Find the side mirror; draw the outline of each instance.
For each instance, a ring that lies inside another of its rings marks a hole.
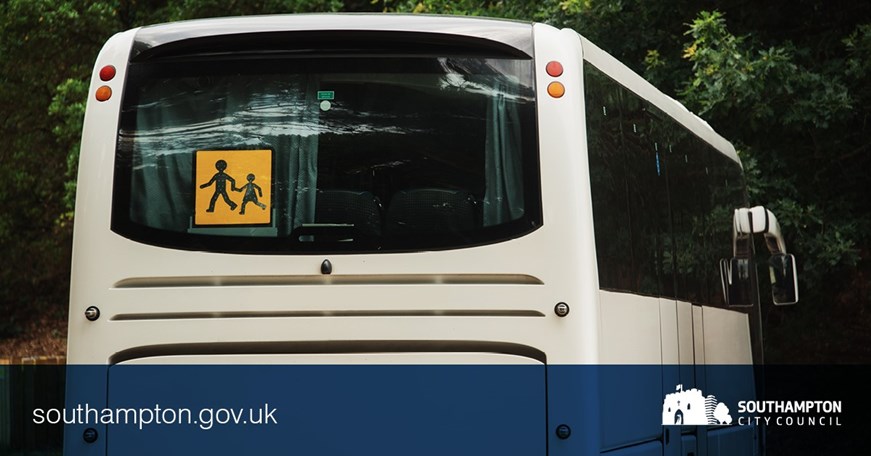
[[[797,303],[798,299],[797,272],[794,255],[790,254],[779,253],[771,256],[769,260],[769,268],[772,292],[772,298],[775,305],[791,305]]]
[[[753,260],[746,258],[720,259],[721,279],[727,305],[731,307],[746,307],[753,306],[755,301],[755,292],[754,280],[756,277]]]
[[[785,242],[777,218],[768,210],[761,206],[750,208],[740,208],[735,210],[733,220],[733,250],[736,257],[741,258],[742,254],[746,255],[746,249],[742,248],[741,241],[754,234],[763,234],[768,249],[771,254],[769,265],[773,301],[775,305],[789,305],[797,303],[798,299],[797,272],[794,256],[786,253]],[[731,280],[730,285],[734,285],[734,279]],[[724,290],[726,284],[724,280]]]

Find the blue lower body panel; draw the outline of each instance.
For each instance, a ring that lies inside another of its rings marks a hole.
[[[541,365],[508,366],[428,365],[246,365],[232,366],[198,365],[175,366],[118,365],[108,368],[106,408],[127,423],[68,426],[67,454],[152,455],[243,455],[424,455],[546,455],[545,367]],[[82,441],[82,432],[89,427],[98,430],[99,440],[91,444]],[[95,398],[88,407],[98,407],[99,398]]]
[[[602,454],[602,456],[657,456],[662,455],[663,450],[661,442],[656,441],[621,449],[610,451]]]
[[[314,364],[308,365],[158,365],[68,366],[67,410],[79,409],[87,422],[68,423],[65,428],[65,455],[217,455],[422,455],[509,455],[528,456],[663,455],[706,456],[759,454],[758,428],[751,426],[663,426],[667,395],[696,388],[713,403],[723,402],[736,420],[736,401],[753,399],[752,370],[744,366],[706,369],[709,384],[677,384],[664,366],[604,366],[527,364],[513,365]],[[89,444],[83,436],[88,429],[96,430],[96,440]]]

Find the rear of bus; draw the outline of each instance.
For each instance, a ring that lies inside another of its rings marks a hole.
[[[68,408],[87,405],[84,420],[65,428],[65,454],[312,454],[335,455],[591,454],[599,452],[596,374],[557,368],[598,363],[597,284],[584,143],[579,35],[542,25],[463,18],[315,15],[204,20],[148,27],[115,35],[105,46],[95,64],[84,126],[77,199],[69,337]]]

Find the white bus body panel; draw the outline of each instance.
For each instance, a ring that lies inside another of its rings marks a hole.
[[[547,354],[548,364],[595,364],[599,361],[597,280],[592,229],[592,217],[588,194],[589,182],[584,146],[580,42],[575,33],[535,24],[537,92],[546,95],[545,63],[552,59],[564,62],[565,74],[559,79],[570,90],[559,100],[540,95],[538,103],[542,182],[543,226],[524,237],[496,244],[448,251],[378,254],[328,255],[334,269],[331,277],[319,274],[324,255],[243,255],[171,250],[130,241],[110,230],[114,160],[118,120],[127,60],[135,30],[112,37],[98,57],[89,96],[102,84],[96,71],[109,63],[117,68],[117,76],[108,83],[114,94],[108,102],[90,100],[85,117],[78,186],[70,315],[69,362],[73,364],[105,364],[119,351],[135,347],[202,342],[372,341],[433,340],[480,341],[526,345]],[[330,17],[288,17],[288,29],[322,29],[327,20],[335,28],[346,20],[356,29],[378,29],[387,21],[395,25],[408,18],[385,18],[380,16]],[[552,309],[561,301],[572,308],[568,317],[558,318]],[[96,322],[85,320],[84,313],[89,306],[97,306],[102,314]],[[472,309],[480,316],[451,315],[449,311]],[[175,318],[186,311],[199,313],[201,318]],[[302,284],[276,284],[284,278],[301,279]],[[303,317],[275,314],[290,311],[308,313]],[[245,319],[227,314],[244,310]],[[361,316],[348,316],[357,311],[369,312]]]

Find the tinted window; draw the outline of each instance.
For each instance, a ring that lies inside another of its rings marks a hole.
[[[656,136],[659,132],[659,123],[648,105],[627,90],[623,90],[625,110],[624,125],[624,150],[628,184],[628,192],[630,227],[632,235],[632,252],[636,281],[634,289],[640,293],[650,295],[662,295],[664,288],[664,248],[667,238],[670,234],[664,163],[660,156]]]
[[[665,272],[666,262],[665,250],[671,246],[665,170],[658,143],[654,138],[657,122],[649,107],[633,94],[588,65],[585,78],[587,94],[587,113],[591,186],[600,286],[607,289],[632,291],[649,295],[658,295],[674,286],[662,283],[672,277]]]
[[[710,189],[702,140],[688,133],[681,136],[672,149],[671,196],[674,225],[675,246],[677,253],[677,260],[675,264],[676,290],[676,298],[692,302],[706,302],[708,294],[707,268],[713,267],[709,264],[706,245],[710,240],[707,235],[710,209]]]
[[[594,225],[599,281],[601,287],[606,289],[623,290],[635,289],[637,283],[634,270],[630,267],[634,262],[633,242],[630,227],[628,183],[625,160],[622,112],[623,89],[607,80],[606,76],[588,66],[585,73],[587,130]]]
[[[519,59],[424,57],[315,58],[311,57],[247,57],[189,60],[180,59],[134,64],[130,67],[119,133],[112,229],[121,234],[143,242],[180,248],[231,252],[386,251],[460,247],[518,237],[540,224],[532,61]]]
[[[742,173],[739,165],[704,142],[670,117],[603,74],[588,63],[585,68],[588,144],[591,178],[591,186],[600,288],[676,298],[686,301],[715,305],[724,304],[719,275],[719,259],[732,257],[732,214],[735,208],[746,206]]]

